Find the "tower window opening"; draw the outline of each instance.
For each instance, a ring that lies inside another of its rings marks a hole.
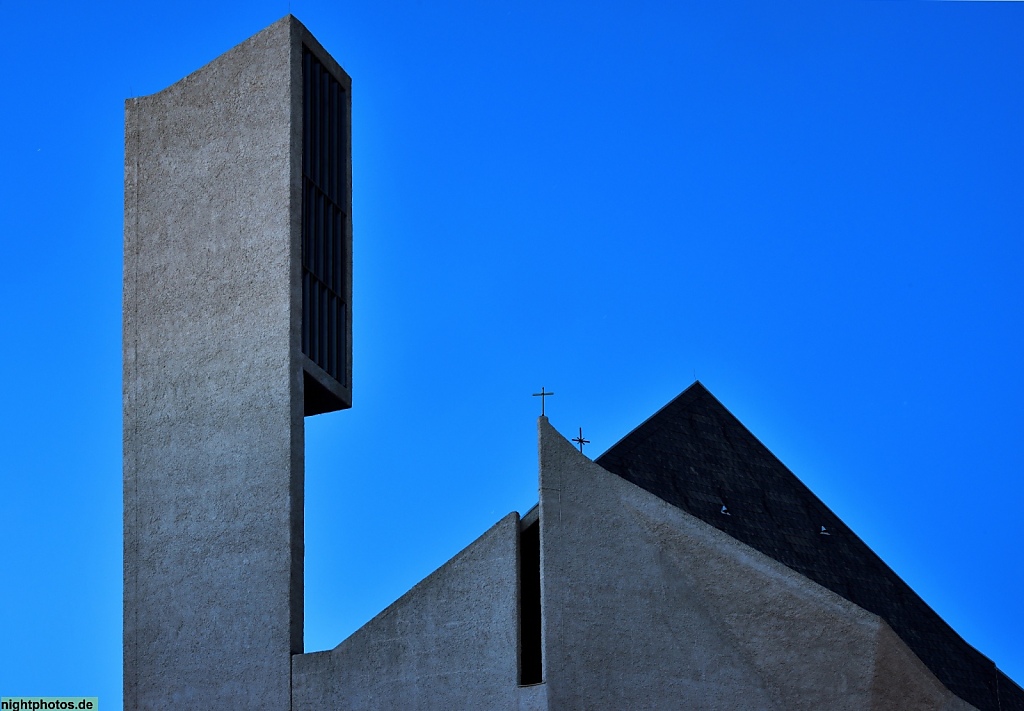
[[[347,270],[348,259],[347,250],[348,216],[345,209],[348,193],[348,137],[345,89],[305,47],[303,52],[302,219],[301,227],[302,275],[302,314],[301,347],[304,354],[332,378],[347,387]]]

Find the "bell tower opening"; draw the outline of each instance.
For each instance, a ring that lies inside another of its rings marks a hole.
[[[308,416],[348,408],[351,403],[351,224],[350,98],[348,89],[305,45],[302,50],[301,265],[301,352],[307,359],[304,365],[304,414]]]

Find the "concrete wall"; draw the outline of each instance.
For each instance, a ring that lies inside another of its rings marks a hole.
[[[876,642],[874,672],[871,689],[872,709],[886,709],[914,711],[970,711],[974,707],[948,691],[887,624],[881,621]]]
[[[511,514],[338,647],[328,652],[302,655],[303,372],[308,373],[347,405],[351,392],[325,377],[300,351],[301,47],[306,43],[347,87],[348,79],[298,22],[289,16],[161,93],[126,102],[124,323],[124,679],[126,708],[365,709],[888,709],[970,709],[946,691],[880,619],[590,462],[541,419],[540,517],[545,683],[518,689],[518,515]]]
[[[610,708],[735,710],[971,709],[947,691],[879,618],[588,460],[540,418],[542,596],[544,611],[545,682],[551,710]]]
[[[293,657],[293,710],[318,711],[322,709],[387,711],[471,709],[516,709],[520,706],[517,678],[518,605],[517,596],[518,515],[513,513],[501,520],[486,533],[333,650]],[[538,691],[524,695],[522,708],[539,708]]]
[[[124,264],[124,708],[211,708],[288,709],[290,702],[290,655],[302,651],[303,371],[308,362],[300,351],[301,44],[323,51],[295,19],[288,16],[162,92],[126,101]]]

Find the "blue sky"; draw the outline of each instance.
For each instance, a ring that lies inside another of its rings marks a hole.
[[[0,117],[0,319],[3,407],[0,411],[0,536],[0,694],[93,695],[108,709],[121,705],[121,499],[120,320],[124,98],[159,91],[291,10],[354,77],[354,409],[307,420],[307,650],[333,646],[511,510],[526,511],[536,500],[535,392],[546,386],[550,421],[569,437],[582,427],[595,457],[698,378],[968,641],[1024,684],[1024,562],[1021,555],[1024,272],[1024,5],[1018,3],[886,2],[729,3],[313,2],[195,3],[4,4]]]

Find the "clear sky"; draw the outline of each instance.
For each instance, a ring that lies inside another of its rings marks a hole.
[[[0,338],[0,500],[4,509],[0,555],[0,695],[96,695],[107,710],[121,705],[121,296],[123,99],[161,90],[291,10],[354,77],[354,409],[307,421],[307,651],[335,645],[511,510],[526,511],[536,500],[535,392],[546,386],[550,421],[568,437],[582,427],[595,457],[698,378],[956,630],[1019,683],[1024,683],[1022,519],[1024,288],[1024,3],[953,2],[460,2],[184,2],[4,3],[0,64]]]

